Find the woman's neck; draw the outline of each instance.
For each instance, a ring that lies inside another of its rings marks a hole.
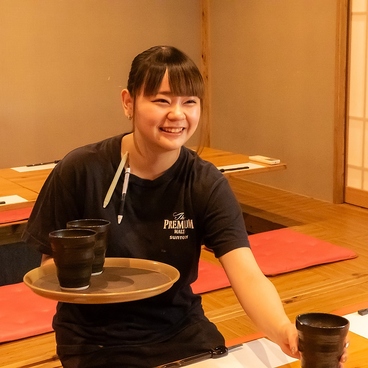
[[[131,173],[143,179],[154,180],[160,176],[176,162],[180,154],[180,148],[176,150],[159,152],[153,151],[145,147],[138,146],[134,139],[133,133],[123,136],[121,144],[121,153],[129,152],[129,162]]]

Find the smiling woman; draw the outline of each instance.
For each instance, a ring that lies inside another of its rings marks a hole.
[[[164,46],[155,46],[138,55],[133,61],[129,76],[127,88],[122,91],[122,98],[125,115],[133,118],[133,134],[124,136],[122,143],[122,149],[129,152],[132,172],[145,179],[155,179],[171,166],[177,160],[182,146],[191,138],[198,127],[204,93],[204,84],[202,76],[194,62],[183,53],[175,48]],[[146,157],[142,161],[139,156]]]
[[[127,115],[134,114],[133,122],[134,130],[133,134],[123,137],[123,150],[127,150],[130,154],[133,165],[132,172],[134,173],[135,167],[141,171],[140,174],[147,178],[153,179],[160,175],[172,165],[178,157],[181,147],[192,137],[198,126],[200,115],[200,99],[195,96],[177,96],[171,92],[168,80],[168,73],[165,73],[162,82],[161,86],[157,94],[150,96],[145,96],[142,92],[134,100],[126,89],[122,94],[124,108]],[[134,164],[140,161],[138,156],[143,156],[150,159],[146,162],[139,162],[145,164],[148,177],[142,172],[142,167]],[[161,154],[165,154],[166,159],[158,161],[158,157],[163,158]]]
[[[180,96],[197,96],[202,101],[204,94],[204,84],[202,76],[194,62],[180,51],[173,47],[161,46],[155,46],[141,53],[133,60],[129,76],[127,88],[132,97],[135,98],[141,93],[146,96],[151,96],[156,95],[160,88],[165,74],[168,73],[170,90],[173,95]]]
[[[106,256],[147,259],[172,265],[180,272],[180,278],[171,288],[160,295],[138,301],[98,305],[59,303],[53,324],[56,336],[58,354],[65,368],[77,367],[126,366],[139,368],[156,366],[206,352],[224,344],[224,338],[215,325],[206,318],[201,303],[201,298],[193,292],[191,285],[197,278],[200,253],[203,245],[212,250],[222,263],[242,306],[258,326],[287,353],[298,358],[296,329],[286,316],[275,288],[264,276],[251,253],[241,210],[226,178],[214,165],[200,158],[197,153],[184,146],[199,125],[203,95],[203,81],[197,67],[185,54],[173,47],[157,46],[145,51],[133,60],[127,88],[122,91],[122,101],[125,115],[132,118],[134,131],[76,149],[59,162],[48,178],[39,195],[27,225],[25,239],[36,246],[44,255],[44,261],[52,254],[49,239],[49,232],[64,228],[68,221],[85,218],[105,219],[111,222]],[[117,181],[109,201],[104,204],[104,199],[116,177]],[[119,211],[124,201],[124,217]],[[123,166],[124,156],[130,164]]]
[[[133,118],[133,135],[124,137],[123,144],[130,153],[132,161],[137,161],[134,151],[148,158],[154,158],[154,162],[149,162],[145,169],[133,164],[137,173],[146,178],[153,179],[160,175],[177,160],[180,148],[192,137],[198,126],[201,110],[203,105],[204,87],[203,79],[197,67],[190,58],[175,48],[164,46],[156,46],[140,54],[133,60],[127,87],[122,93],[122,100],[126,116]],[[156,154],[165,153],[167,158],[160,166],[156,160]],[[170,150],[171,154],[167,155],[166,150]]]

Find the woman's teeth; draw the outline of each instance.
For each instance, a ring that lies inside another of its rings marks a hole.
[[[170,133],[178,133],[182,132],[184,128],[160,128],[162,131]]]

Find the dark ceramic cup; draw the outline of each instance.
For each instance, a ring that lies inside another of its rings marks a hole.
[[[94,259],[94,248],[96,240],[96,232],[88,229],[63,229],[54,231],[49,234],[49,238],[51,243],[52,253],[57,271],[57,276],[62,290],[83,290],[88,288],[89,286],[92,270],[92,266]]]
[[[95,258],[93,263],[92,270],[92,276],[101,274],[103,272],[103,268],[105,261],[105,257],[107,246],[107,240],[108,230],[110,225],[110,221],[102,219],[81,219],[67,222],[67,228],[73,228],[88,229],[92,230],[96,232],[96,241],[94,249]]]
[[[305,313],[298,316],[296,320],[296,325],[299,336],[299,350],[301,353],[301,368],[338,368],[340,359],[343,353],[345,340],[349,329],[349,322],[346,318],[332,314],[322,313]]]

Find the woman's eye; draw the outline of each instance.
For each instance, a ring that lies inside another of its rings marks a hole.
[[[197,102],[197,100],[193,99],[189,99],[191,100],[188,100],[184,103],[189,104],[196,104]]]
[[[170,103],[168,101],[164,99],[158,98],[159,99],[155,99],[154,102],[159,103]]]

